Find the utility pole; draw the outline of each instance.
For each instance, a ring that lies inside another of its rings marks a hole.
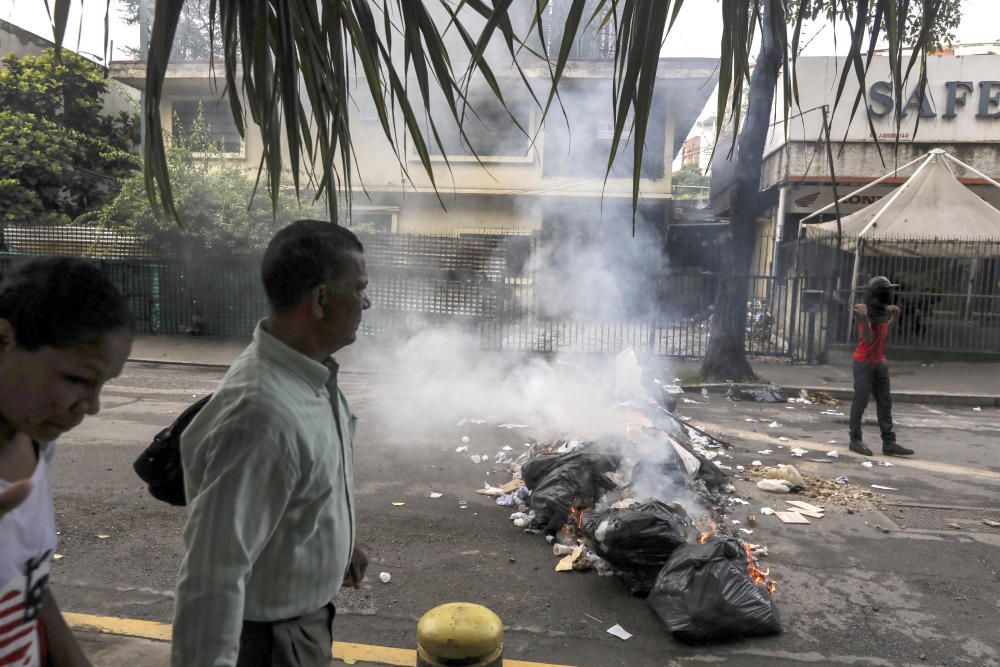
[[[138,22],[140,34],[139,48],[140,62],[145,66],[148,60],[149,38],[150,26],[153,13],[152,0],[138,0]],[[147,124],[145,107],[146,93],[144,85],[140,92],[140,154],[144,154],[146,142],[146,132]]]

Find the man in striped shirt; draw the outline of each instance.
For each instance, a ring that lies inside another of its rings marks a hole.
[[[181,449],[190,516],[184,532],[186,548],[177,587],[172,656],[173,667],[207,667],[273,665],[327,666],[331,662],[333,600],[342,584],[359,585],[367,560],[355,547],[355,515],[353,491],[353,417],[337,384],[337,364],[330,355],[354,341],[364,310],[370,307],[363,247],[352,232],[329,222],[302,220],[278,231],[265,252],[261,274],[272,314],[257,325],[252,342],[230,368],[211,399],[182,434]]]

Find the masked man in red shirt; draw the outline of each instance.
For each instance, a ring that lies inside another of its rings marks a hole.
[[[905,456],[914,454],[913,450],[897,445],[893,427],[889,372],[885,354],[885,348],[890,326],[899,319],[899,307],[890,304],[894,285],[885,276],[876,276],[869,280],[865,302],[855,306],[854,311],[857,318],[860,341],[853,357],[854,394],[850,417],[850,450],[869,457],[874,453],[862,441],[862,418],[871,395],[875,397],[878,422],[882,440],[883,455]]]

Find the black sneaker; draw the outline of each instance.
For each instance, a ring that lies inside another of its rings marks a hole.
[[[885,456],[909,456],[915,454],[914,450],[908,449],[893,442],[891,443],[883,443],[882,451]]]
[[[852,440],[849,445],[849,449],[853,452],[866,456],[872,456],[873,452],[860,440]]]

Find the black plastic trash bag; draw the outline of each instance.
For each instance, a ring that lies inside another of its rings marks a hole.
[[[735,401],[743,401],[741,400],[769,403],[786,403],[787,399],[780,387],[774,385],[766,386],[748,386],[731,384],[728,390],[726,396]]]
[[[616,485],[603,474],[616,470],[620,461],[617,457],[585,451],[577,451],[562,455],[543,455],[526,462],[522,469],[522,476],[526,486],[532,491],[528,502],[535,515],[535,521],[546,533],[554,533],[564,526],[573,507],[582,508],[593,506],[601,495]]]
[[[739,541],[732,538],[712,538],[704,544],[690,544],[677,548],[659,574],[647,601],[677,639],[689,642],[699,642],[778,634],[781,629],[774,600],[764,587],[753,582],[749,577],[747,555]]]
[[[685,544],[692,527],[686,517],[660,501],[654,500],[627,508],[584,513],[582,520],[583,533],[590,539],[597,554],[613,565],[632,594],[643,597],[649,594],[660,571],[675,549]]]

